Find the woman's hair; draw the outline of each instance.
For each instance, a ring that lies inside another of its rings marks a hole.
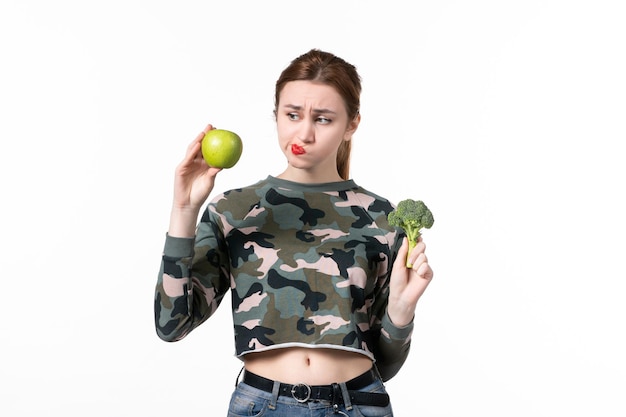
[[[344,60],[330,53],[315,49],[313,49],[295,59],[284,69],[276,83],[275,94],[275,106],[274,113],[277,113],[280,93],[287,83],[293,81],[311,81],[331,86],[341,95],[345,104],[349,122],[359,115],[361,87],[361,79],[355,67]],[[349,172],[351,145],[351,141],[342,141],[337,154],[337,168],[340,176],[345,180],[349,179]]]

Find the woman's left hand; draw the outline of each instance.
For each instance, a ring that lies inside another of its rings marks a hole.
[[[433,271],[428,263],[425,251],[426,246],[420,236],[417,244],[408,255],[408,241],[405,236],[403,243],[398,252],[397,257],[393,265],[390,279],[389,300],[387,309],[389,317],[395,326],[402,327],[408,325],[413,319],[417,303],[419,299],[426,289],[433,277]],[[414,267],[407,268],[407,254]]]

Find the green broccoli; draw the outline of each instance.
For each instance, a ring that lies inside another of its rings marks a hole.
[[[407,236],[409,244],[409,254],[416,245],[421,234],[420,229],[425,228],[430,229],[434,222],[433,214],[423,202],[419,200],[406,199],[398,203],[397,208],[388,214],[388,221],[390,225],[402,228]],[[407,267],[412,269],[412,264],[407,260]]]

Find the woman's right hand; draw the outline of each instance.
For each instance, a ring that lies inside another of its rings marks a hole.
[[[185,157],[175,169],[174,194],[172,212],[170,222],[169,235],[184,237],[193,236],[199,211],[213,189],[216,175],[222,169],[210,167],[203,159],[201,148],[202,140],[205,134],[215,128],[210,124],[189,144]]]

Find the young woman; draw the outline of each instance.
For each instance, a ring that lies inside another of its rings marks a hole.
[[[243,361],[245,370],[232,396],[228,416],[326,416],[333,413],[343,416],[392,416],[392,408],[383,383],[397,373],[408,355],[416,303],[434,276],[421,241],[410,254],[403,232],[387,224],[387,214],[394,208],[389,201],[357,185],[349,176],[350,144],[361,118],[359,112],[361,85],[356,68],[335,55],[314,49],[292,61],[276,82],[275,109],[279,146],[286,158],[286,168],[276,176],[271,175],[250,186],[225,192],[212,198],[197,225],[198,214],[212,190],[218,169],[207,166],[201,155],[201,140],[208,127],[189,146],[184,160],[176,167],[173,204],[155,296],[155,323],[158,336],[167,341],[180,340],[212,315],[230,288],[231,292],[236,354]],[[405,266],[407,257],[414,262],[411,270]]]

